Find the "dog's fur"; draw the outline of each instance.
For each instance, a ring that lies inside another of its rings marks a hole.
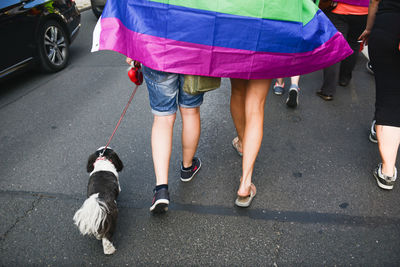
[[[102,240],[104,254],[113,254],[116,250],[112,243],[112,237],[115,230],[118,214],[116,199],[121,190],[119,184],[118,173],[123,169],[123,164],[116,153],[108,147],[101,156],[101,152],[105,149],[101,146],[94,154],[90,155],[87,165],[87,170],[90,174],[87,190],[87,198],[80,209],[76,212],[73,218],[74,222],[78,227],[80,231],[83,235],[94,235],[98,240]]]

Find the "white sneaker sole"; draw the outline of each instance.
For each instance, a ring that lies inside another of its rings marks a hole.
[[[200,169],[202,165],[201,161],[200,159],[200,164],[198,168],[193,174],[191,177],[187,178],[186,179],[181,177],[182,178],[180,178],[182,182],[187,182],[191,181]]]
[[[385,185],[380,182],[379,179],[376,174],[376,173],[374,169],[373,174],[379,187],[386,190],[389,190],[393,189],[393,185],[389,186],[391,185]]]
[[[372,142],[377,144],[379,142],[375,139],[373,139],[371,133],[369,136],[369,140]]]
[[[169,200],[167,199],[159,199],[150,207],[150,211],[161,212],[166,211],[168,210]]]

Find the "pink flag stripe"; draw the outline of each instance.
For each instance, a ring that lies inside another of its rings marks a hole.
[[[309,52],[292,54],[288,53],[269,53],[203,45],[184,42],[137,33],[128,29],[116,18],[103,18],[101,22],[101,32],[98,50],[113,50],[141,62],[146,66],[156,70],[175,73],[247,79],[264,79],[286,77],[309,73],[327,67],[344,59],[353,52],[339,32],[321,46]]]
[[[335,1],[340,2],[348,4],[360,6],[367,7],[369,6],[369,1],[371,0],[337,0]]]

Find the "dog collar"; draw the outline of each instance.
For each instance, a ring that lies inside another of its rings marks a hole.
[[[108,161],[112,163],[113,163],[111,160],[103,156],[102,157],[98,157],[93,164],[93,165],[98,161]]]

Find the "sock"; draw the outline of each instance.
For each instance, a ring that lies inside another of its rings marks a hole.
[[[168,184],[162,184],[160,185],[156,185],[155,189],[154,189],[156,192],[160,190],[160,189],[164,189],[163,188],[168,190]]]
[[[183,165],[183,162],[181,162],[181,169],[184,171],[191,171],[191,170],[193,166],[194,159],[193,157],[192,164],[192,165],[188,167],[185,168]]]
[[[300,91],[300,89],[298,85],[296,84],[292,84],[290,87],[290,89],[293,88],[297,89],[297,91]]]
[[[186,168],[185,167],[184,168],[182,164],[182,170],[185,171],[190,171],[193,165],[193,163],[191,166]]]

